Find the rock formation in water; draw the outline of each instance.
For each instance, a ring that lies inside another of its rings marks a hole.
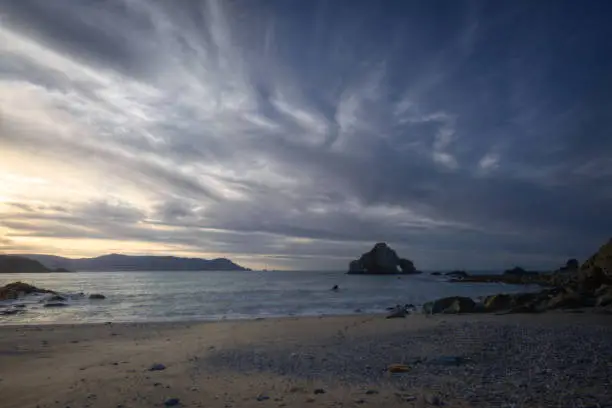
[[[56,293],[54,291],[39,288],[22,282],[13,282],[15,283],[10,283],[0,288],[0,300],[16,299],[22,296],[34,293]]]
[[[359,259],[351,261],[349,265],[349,274],[410,274],[419,273],[416,269],[412,261],[399,257],[396,252],[385,243],[378,243],[368,252],[363,254]]]

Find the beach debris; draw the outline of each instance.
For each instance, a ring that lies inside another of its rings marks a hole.
[[[101,300],[106,299],[106,296],[105,296],[101,294],[90,294],[89,299],[96,300]]]
[[[410,371],[411,369],[408,365],[402,364],[392,364],[388,366],[388,371],[392,373],[405,373]]]
[[[166,366],[164,365],[165,364],[155,363],[147,370],[150,371],[161,371],[166,369]]]
[[[364,404],[366,401],[363,399],[358,399],[354,401],[356,404]]]
[[[261,394],[257,396],[256,400],[261,402],[262,401],[269,400],[270,398],[269,396],[264,394]]]
[[[168,398],[170,399],[166,399],[164,403],[164,406],[169,407],[174,406],[178,406],[180,403],[180,399],[176,398]]]
[[[324,390],[325,389],[319,388],[314,390],[314,394],[323,394],[327,392]]]

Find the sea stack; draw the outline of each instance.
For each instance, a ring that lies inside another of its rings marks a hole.
[[[389,247],[385,242],[376,243],[372,250],[364,254],[358,259],[350,261],[348,274],[411,274],[420,273],[415,267],[413,262],[407,259],[400,258],[394,250]]]

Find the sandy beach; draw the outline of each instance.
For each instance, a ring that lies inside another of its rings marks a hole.
[[[612,377],[612,329],[609,316],[565,313],[550,313],[543,315],[432,316],[413,315],[403,319],[385,319],[381,316],[309,317],[223,322],[24,326],[0,327],[0,392],[3,408],[44,407],[153,407],[157,406],[216,407],[260,407],[341,406],[414,407],[443,405],[455,407],[526,407],[557,406],[561,407],[612,406],[612,391],[609,382]],[[386,367],[396,363],[407,364],[409,372],[391,375]]]

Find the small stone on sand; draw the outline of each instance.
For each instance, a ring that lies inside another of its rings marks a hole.
[[[157,363],[155,364],[153,364],[149,369],[149,371],[159,371],[164,370],[166,369],[165,365]]]
[[[177,406],[180,404],[180,400],[177,398],[168,398],[164,403],[165,406],[168,407],[173,406]]]

